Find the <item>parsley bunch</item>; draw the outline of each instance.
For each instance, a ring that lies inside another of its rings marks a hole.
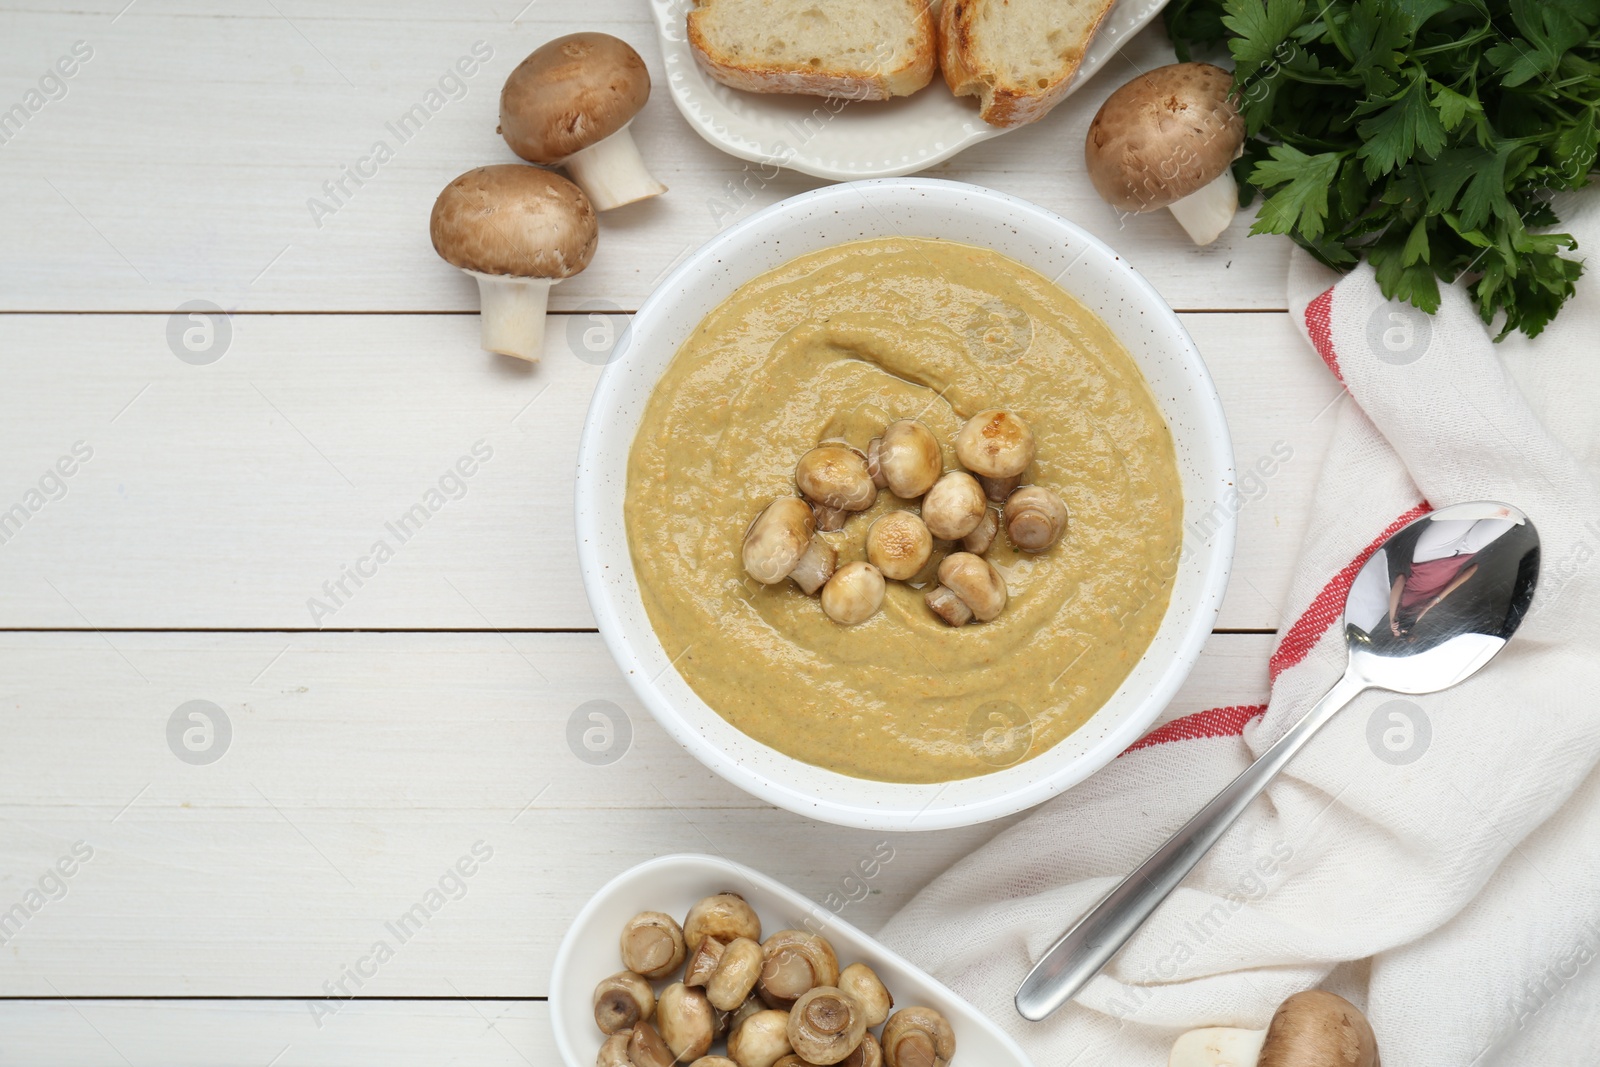
[[[1236,91],[1249,136],[1236,170],[1245,204],[1259,191],[1266,197],[1251,233],[1285,233],[1327,265],[1347,270],[1364,257],[1373,265],[1383,293],[1433,313],[1439,305],[1439,281],[1464,277],[1485,323],[1505,312],[1499,340],[1515,329],[1536,336],[1572,294],[1582,264],[1560,254],[1577,246],[1570,234],[1528,232],[1558,224],[1549,194],[1586,185],[1596,162],[1600,75],[1600,0],[1172,0],[1164,17],[1179,58],[1189,60],[1191,47],[1225,40],[1234,60]]]

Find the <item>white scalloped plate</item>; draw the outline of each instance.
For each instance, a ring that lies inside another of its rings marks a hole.
[[[686,39],[686,16],[696,0],[652,0],[671,97],[686,120],[707,142],[737,158],[784,167],[821,178],[844,180],[912,174],[949,158],[971,145],[1010,132],[980,120],[975,98],[952,96],[938,72],[929,86],[910,97],[880,102],[831,102],[820,97],[740,92],[715,82],[697,65]],[[1139,30],[1158,14],[1168,0],[1120,0],[1103,20],[1067,93],[1076,91]]]

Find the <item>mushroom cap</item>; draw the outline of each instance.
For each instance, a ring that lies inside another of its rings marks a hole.
[[[763,970],[764,956],[760,944],[749,938],[740,937],[728,943],[717,966],[705,988],[708,999],[717,1010],[735,1012],[747,1001]]]
[[[1023,420],[1011,412],[999,409],[987,409],[971,417],[958,434],[954,445],[958,459],[973,474],[989,478],[1009,478],[1022,474],[1034,457],[1035,445],[1032,431]]]
[[[787,1033],[788,1012],[783,1010],[763,1010],[752,1015],[730,1034],[727,1044],[729,1057],[742,1067],[770,1067],[783,1056],[791,1051]]]
[[[628,1047],[629,1063],[634,1067],[672,1067],[676,1062],[675,1057],[659,1033],[649,1022],[641,1021],[632,1030]]]
[[[622,960],[628,970],[647,978],[658,979],[665,978],[684,962],[686,950],[681,929],[675,919],[663,913],[648,911],[633,916],[624,927],[620,940]]]
[[[841,972],[838,982],[838,988],[852,995],[862,1007],[868,1028],[875,1027],[887,1018],[893,1006],[893,998],[871,966],[858,962],[848,966]]]
[[[866,458],[854,449],[843,444],[826,443],[811,449],[802,456],[796,466],[796,485],[807,499],[825,507],[854,512],[869,508],[876,499],[877,491],[869,472]]]
[[[764,961],[759,986],[762,999],[770,1006],[788,1009],[805,991],[818,986],[835,986],[839,976],[838,959],[831,945],[820,936],[804,931],[790,929],[774,933],[762,944]],[[855,563],[841,569],[840,574],[854,567],[871,571],[881,587],[882,579],[869,564]]]
[[[932,552],[932,536],[923,520],[910,511],[899,510],[884,513],[872,523],[868,531],[865,548],[868,560],[881,571],[885,578],[902,581],[911,579],[927,564]]]
[[[1364,1015],[1348,1000],[1323,990],[1311,990],[1292,995],[1278,1007],[1269,1025],[1258,1062],[1260,1067],[1374,1067],[1378,1061],[1377,1039]]]
[[[771,585],[780,582],[792,572],[809,549],[815,530],[815,517],[809,505],[798,497],[778,497],[754,519],[745,534],[741,549],[742,561],[747,572],[760,583]],[[696,922],[696,932],[710,932],[711,927]],[[697,918],[692,911],[688,920],[692,922]]]
[[[955,1054],[956,1042],[954,1031],[946,1019],[935,1009],[913,1005],[895,1013],[886,1023],[881,1038],[884,1061],[888,1067],[946,1067]]]
[[[826,1066],[840,1062],[856,1049],[867,1029],[864,1012],[853,996],[835,987],[823,986],[807,991],[795,1004],[788,1017],[787,1034],[792,1049],[808,1063]]]
[[[686,942],[697,945],[701,938],[710,935],[725,943],[741,937],[760,942],[761,936],[761,923],[754,910],[740,894],[728,890],[701,899],[692,906],[682,924]]]
[[[595,989],[592,1000],[593,1013],[597,1025],[602,1032],[609,1035],[628,1030],[642,1020],[650,1020],[657,1003],[654,992],[649,982],[634,972],[624,971],[602,980]]]
[[[937,438],[929,428],[918,420],[902,419],[889,424],[882,435],[879,456],[879,465],[888,488],[894,495],[903,499],[913,499],[922,495],[935,483],[943,469],[943,455]]]
[[[632,1067],[627,1052],[632,1035],[631,1028],[611,1035],[602,1043],[596,1062],[596,1067]]]
[[[650,93],[650,77],[641,56],[623,40],[600,32],[580,32],[554,39],[539,47],[521,62],[507,78],[500,98],[500,131],[509,147],[521,158],[541,164],[555,164],[622,129],[644,105]]]
[[[1096,191],[1110,204],[1121,211],[1140,212],[1163,208],[1209,184],[1227,169],[1242,147],[1246,130],[1232,95],[1233,73],[1206,63],[1179,63],[1153,69],[1125,83],[1105,101],[1089,127],[1085,148],[1088,175]]]
[[[821,593],[821,603],[824,613],[832,620],[843,625],[857,625],[872,617],[882,605],[886,589],[885,577],[875,565],[855,560],[840,567],[823,587]],[[833,965],[834,974],[830,980],[818,984],[830,984],[837,976],[837,961]],[[763,993],[767,988],[765,971],[763,972]]]
[[[968,552],[957,552],[945,557],[938,569],[938,579],[941,584],[955,593],[979,621],[991,621],[1003,611],[1007,601],[1007,591],[1004,580],[996,568],[984,558]]]
[[[973,476],[963,471],[950,471],[941,476],[925,496],[922,503],[922,518],[933,536],[948,540],[958,540],[970,533],[982,522],[989,507],[983,488]]]
[[[689,988],[679,981],[664,988],[658,998],[655,1019],[656,1029],[678,1062],[687,1062],[704,1055],[708,1052],[715,1035],[713,1008],[701,990]]]
[[[1069,516],[1067,507],[1057,494],[1041,486],[1032,485],[1019,488],[1008,497],[1004,507],[1004,518],[1009,538],[1019,550],[1031,553],[1042,552],[1056,542],[1067,527]]]
[[[594,255],[598,231],[594,209],[582,191],[567,179],[548,171],[519,164],[501,164],[476,168],[457,177],[438,195],[430,220],[430,235],[436,252],[455,267],[484,274],[529,278],[565,279],[585,269]]]

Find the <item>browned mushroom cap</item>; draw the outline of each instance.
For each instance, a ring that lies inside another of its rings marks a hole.
[[[973,476],[963,471],[951,471],[939,478],[924,497],[922,505],[922,517],[929,530],[934,536],[947,540],[959,540],[974,530],[982,520],[987,508],[984,491]]]
[[[1246,130],[1232,95],[1233,74],[1205,63],[1180,63],[1153,69],[1129,81],[1109,96],[1089,126],[1085,147],[1087,170],[1092,184],[1103,199],[1122,212],[1141,212],[1169,207],[1197,244],[1207,244],[1225,229],[1237,208],[1237,189],[1229,166],[1242,149]]]
[[[829,618],[842,625],[856,625],[872,617],[881,607],[886,590],[884,577],[877,567],[865,562],[853,561],[839,568],[824,586],[821,593],[821,606]]]
[[[680,982],[671,984],[662,990],[657,1006],[655,1024],[662,1038],[678,1062],[686,1062],[707,1054],[714,1037],[715,1026],[712,1008],[702,991],[689,988]]]
[[[741,1067],[770,1067],[791,1050],[787,1035],[788,1012],[781,1010],[766,1010],[753,1014],[731,1033],[728,1039],[728,1055]]]
[[[938,572],[940,587],[954,594],[979,622],[991,621],[1003,611],[1007,601],[1007,591],[1003,577],[988,561],[972,553],[958,552],[948,556],[941,562]],[[926,598],[930,607],[951,625],[960,626],[964,621],[953,621],[940,613],[940,605],[947,602],[943,597],[937,605],[932,593]]]
[[[715,937],[708,935],[701,938],[698,946],[689,956],[683,981],[688,987],[704,987],[716,968],[725,950],[725,945]],[[690,942],[686,929],[686,944]]]
[[[629,1043],[632,1036],[632,1028],[611,1034],[602,1044],[597,1056],[596,1067],[631,1067],[628,1052]]]
[[[704,1056],[694,1061],[689,1067],[738,1067],[734,1060],[721,1056]]]
[[[865,548],[868,561],[879,569],[886,579],[905,581],[913,577],[927,564],[932,552],[932,536],[921,518],[909,511],[892,511],[882,515],[869,526]]]
[[[741,550],[743,565],[752,578],[767,585],[779,583],[796,568],[809,549],[815,529],[815,518],[810,507],[797,497],[781,497],[776,499],[754,519],[745,534]]]
[[[713,936],[726,944],[740,937],[760,941],[761,924],[756,912],[740,894],[728,890],[701,899],[692,906],[685,919],[683,929],[687,938]]]
[[[870,966],[860,962],[849,965],[841,972],[838,983],[840,989],[852,995],[861,1006],[868,1028],[876,1027],[887,1018],[893,1008],[893,998],[877,975]]]
[[[854,997],[835,987],[821,986],[808,991],[797,1000],[789,1015],[787,1033],[791,1048],[808,1062],[826,1067],[844,1059],[859,1045],[867,1027],[864,1013]]]
[[[1007,499],[1004,509],[1004,519],[1009,538],[1019,550],[1032,553],[1042,552],[1056,542],[1067,527],[1068,513],[1065,503],[1053,492],[1043,487],[1035,485],[1019,488]]]
[[[1012,412],[998,409],[989,409],[974,415],[956,436],[955,447],[958,459],[970,471],[981,478],[1002,479],[1020,476],[1034,459],[1035,445],[1033,435],[1026,423]]]
[[[728,943],[716,968],[706,985],[706,994],[713,1006],[724,1011],[733,1011],[747,1000],[760,977],[764,963],[764,955],[761,945],[750,938],[740,937]]]
[[[554,39],[531,53],[508,77],[500,99],[500,130],[509,147],[523,159],[547,165],[564,164],[602,211],[664,192],[666,188],[649,175],[626,127],[648,99],[651,79],[639,54],[625,42],[603,33],[585,32]]]
[[[831,946],[825,939],[805,931],[785,930],[770,936],[763,945],[763,968],[757,989],[763,1000],[770,1006],[787,1009],[807,991],[818,986],[836,986],[839,974],[837,958]]]
[[[624,927],[621,937],[622,960],[627,969],[647,978],[658,979],[667,977],[684,961],[686,950],[682,932],[676,920],[664,913],[647,911],[635,915]]]
[[[672,1067],[676,1062],[675,1057],[657,1030],[648,1022],[641,1022],[633,1028],[628,1047],[629,1063],[634,1067]]]
[[[655,1008],[656,999],[650,983],[633,971],[624,971],[602,980],[597,986],[593,996],[593,1012],[596,1023],[603,1034],[611,1035],[630,1028],[640,1021],[650,1019]]]
[[[884,1060],[887,1067],[947,1067],[956,1052],[955,1034],[947,1021],[937,1010],[916,1005],[897,1012],[886,1022],[881,1038]]]
[[[868,471],[865,456],[846,445],[829,443],[817,446],[803,455],[796,467],[796,484],[802,494],[818,508],[818,527],[824,530],[842,529],[845,513],[862,511],[870,507],[876,498],[877,490]]]
[[[961,539],[962,548],[966,551],[979,555],[986,554],[995,540],[999,527],[999,515],[995,510],[986,508],[984,515],[977,526],[971,532]]]
[[[1261,1051],[1260,1064],[1264,1067],[1305,1063],[1309,1067],[1375,1067],[1379,1059],[1375,1035],[1363,1014],[1344,998],[1323,990],[1311,990],[1292,995],[1279,1006],[1269,1025]]]
[[[594,254],[598,234],[594,210],[585,194],[563,177],[541,169],[513,163],[478,168],[455,178],[438,196],[429,222],[434,250],[447,262],[472,274],[479,281],[482,345],[487,350],[528,360],[539,358],[549,285],[584,270]]]
[[[907,419],[890,423],[880,438],[875,440],[876,449],[869,449],[869,468],[877,485],[888,488],[896,496],[903,499],[913,499],[926,493],[938,478],[943,468],[943,456],[937,438],[929,428],[919,421]]]

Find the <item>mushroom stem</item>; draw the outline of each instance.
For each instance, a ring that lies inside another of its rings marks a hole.
[[[542,278],[527,278],[466,271],[477,279],[480,295],[481,345],[489,351],[534,362],[539,359],[542,348],[548,293],[554,279]]]
[[[1256,1067],[1268,1031],[1226,1027],[1210,1027],[1190,1031],[1182,1035],[1174,1044],[1170,1054],[1169,1067]]]
[[[1169,210],[1197,245],[1204,246],[1213,242],[1230,224],[1238,208],[1238,188],[1231,169],[1224,169],[1218,177],[1194,192],[1168,205]]]
[[[663,194],[667,189],[649,173],[631,135],[627,124],[616,132],[566,158],[562,163],[573,179],[584,191],[597,211],[604,211]]]

